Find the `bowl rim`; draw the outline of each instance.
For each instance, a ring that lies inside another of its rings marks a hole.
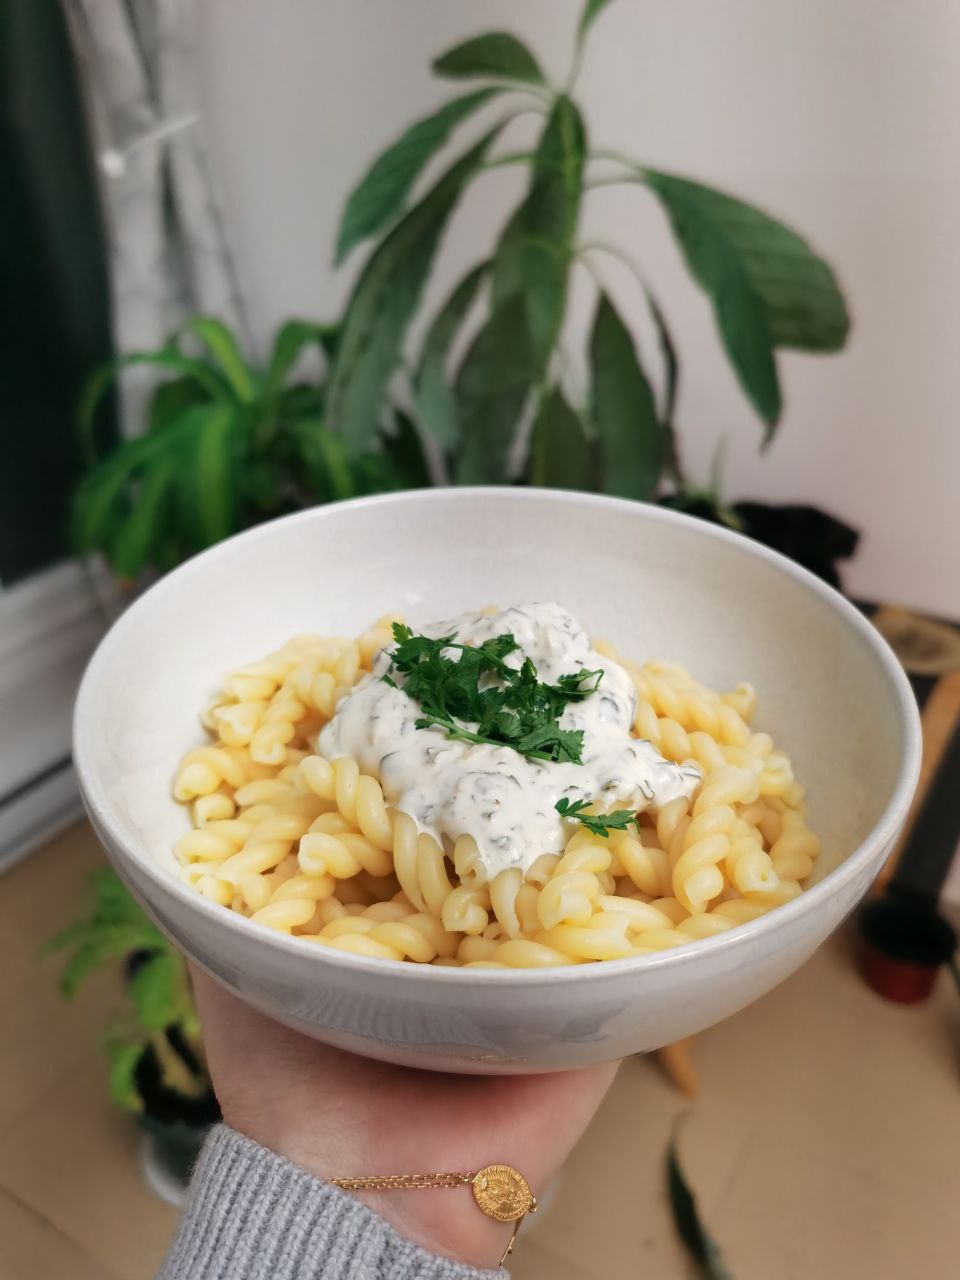
[[[160,891],[180,900],[187,909],[276,952],[302,958],[313,955],[319,970],[328,965],[355,974],[366,972],[389,985],[416,982],[446,983],[480,992],[496,984],[520,986],[603,980],[664,967],[678,968],[747,944],[826,904],[841,884],[854,880],[882,849],[893,842],[905,818],[919,778],[922,742],[919,709],[906,674],[883,637],[845,596],[788,557],[736,532],[672,509],[611,496],[556,489],[503,486],[438,486],[343,500],[314,507],[259,524],[204,550],[172,570],[129,605],[101,639],[84,672],[75,703],[73,721],[73,756],[81,794],[94,826],[106,832],[109,853],[135,865]],[[113,818],[107,796],[92,765],[93,710],[101,681],[109,674],[111,656],[144,603],[179,590],[181,584],[244,542],[254,540],[274,526],[335,518],[340,511],[455,501],[462,498],[603,508],[687,528],[703,537],[728,542],[792,578],[798,586],[827,603],[860,638],[885,673],[893,690],[905,746],[889,801],[866,838],[818,883],[762,916],[714,936],[642,956],[546,968],[464,969],[426,964],[408,964],[305,945],[300,938],[278,932],[204,898],[167,871],[143,849],[130,842]]]

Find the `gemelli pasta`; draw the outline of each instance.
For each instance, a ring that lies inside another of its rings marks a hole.
[[[539,680],[563,636],[579,644],[578,625],[556,606],[541,618],[533,606],[496,615],[480,640],[458,643],[466,633],[436,624],[432,641],[387,616],[357,640],[299,635],[265,658],[234,671],[201,716],[210,741],[185,755],[174,779],[174,797],[189,808],[193,825],[174,846],[181,878],[197,893],[266,927],[301,938],[304,945],[389,960],[470,968],[543,968],[639,956],[708,938],[756,918],[799,894],[821,847],[803,818],[803,792],[786,754],[752,724],[758,698],[749,683],[719,693],[697,682],[681,665],[653,661],[638,665],[598,643],[566,673]],[[353,732],[344,708],[360,708],[360,690],[400,705],[420,690],[415,723],[401,725],[399,742],[423,741],[422,776],[435,769],[445,790],[432,792],[400,774],[406,758],[364,738],[355,752],[337,750]],[[509,805],[538,803],[520,770],[574,799],[529,810],[531,839],[502,834]],[[477,680],[454,693],[481,710],[458,719],[427,680],[462,676],[482,659]],[[625,708],[628,752],[607,768],[614,741],[610,725]],[[500,618],[511,634],[489,635]],[[464,793],[465,777],[478,794]]]

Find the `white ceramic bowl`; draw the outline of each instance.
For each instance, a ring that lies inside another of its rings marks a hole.
[[[118,872],[161,927],[181,949],[252,1006],[305,1033],[361,1054],[419,1067],[489,1073],[571,1068],[661,1046],[720,1020],[776,986],[811,955],[865,894],[903,823],[916,782],[920,755],[919,719],[908,682],[885,644],[851,604],[793,563],[728,531],[657,507],[572,493],[492,488],[418,491],[326,506],[265,525],[213,548],[171,573],[133,604],[98,647],[83,681],[74,719],[76,763],[88,812]],[[589,628],[638,660],[658,656],[682,662],[704,681],[722,689],[748,678],[759,690],[758,722],[789,752],[808,791],[808,818],[825,842],[811,888],[792,903],[718,937],[644,957],[547,971],[463,970],[394,963],[322,950],[267,929],[200,897],[176,878],[171,846],[188,825],[187,812],[171,799],[171,780],[181,753],[202,740],[197,713],[231,668],[264,655],[297,632],[357,634],[381,614],[400,609],[414,625],[487,605],[558,599]]]

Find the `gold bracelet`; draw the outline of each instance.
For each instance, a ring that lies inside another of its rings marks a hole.
[[[498,1164],[487,1166],[475,1173],[406,1174],[356,1177],[329,1180],[332,1184],[346,1191],[370,1190],[379,1191],[406,1189],[434,1189],[470,1186],[477,1204],[484,1214],[498,1221],[515,1223],[513,1234],[500,1260],[500,1267],[512,1251],[522,1220],[530,1213],[537,1212],[537,1203],[524,1177],[515,1169],[507,1165]]]

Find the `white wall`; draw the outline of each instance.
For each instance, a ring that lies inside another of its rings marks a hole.
[[[680,412],[690,470],[705,479],[717,441],[726,437],[728,496],[816,501],[861,528],[866,536],[847,582],[854,591],[960,616],[960,433],[955,422],[960,394],[960,157],[958,153],[960,5],[950,0],[690,0],[618,0],[596,25],[580,88],[594,142],[721,186],[779,214],[808,236],[837,267],[854,312],[855,331],[845,354],[827,358],[789,354],[780,360],[788,408],[774,445],[761,457],[759,428],[733,380],[717,342],[706,302],[684,274],[658,211],[640,189],[603,188],[592,195],[583,235],[616,238],[636,255],[662,298],[681,344],[684,371]],[[429,56],[476,31],[504,26],[527,38],[554,76],[564,75],[580,0],[227,0],[198,0],[202,12],[205,122],[245,296],[261,342],[279,320],[292,314],[333,317],[351,272],[331,273],[330,252],[342,199],[371,155],[415,116],[456,91],[429,78]],[[505,171],[484,177],[484,199],[455,223],[441,262],[442,278],[480,255],[520,176]],[[628,277],[604,268],[626,306],[643,309]]]

